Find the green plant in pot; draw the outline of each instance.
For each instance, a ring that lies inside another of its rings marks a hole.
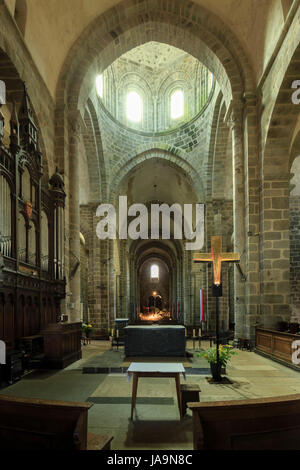
[[[91,334],[92,333],[94,329],[92,325],[90,324],[88,324],[82,323],[82,331],[85,333],[86,337],[86,338],[90,338]]]
[[[212,376],[215,381],[221,381],[221,369],[226,367],[227,364],[230,360],[232,356],[237,354],[237,352],[233,350],[232,346],[228,344],[229,345],[219,345],[219,363],[217,363],[217,348],[211,348],[205,351],[199,352],[199,357],[202,357],[208,361],[210,365]]]

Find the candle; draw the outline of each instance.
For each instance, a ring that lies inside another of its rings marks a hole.
[[[112,329],[111,331],[111,335],[113,338],[114,334],[114,329]]]
[[[196,336],[195,331],[197,330],[193,329],[193,337],[195,337]]]
[[[119,338],[119,330],[117,328],[116,333],[116,337]]]

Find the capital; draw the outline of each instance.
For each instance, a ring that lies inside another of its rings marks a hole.
[[[242,102],[243,101],[232,100],[228,108],[224,118],[224,121],[226,124],[230,129],[230,130],[234,130],[238,128],[242,130],[243,124],[243,114],[244,106]]]
[[[69,129],[70,137],[78,137],[79,139],[80,134],[84,129],[84,123],[80,112],[76,110],[76,112],[69,113],[68,118]]]

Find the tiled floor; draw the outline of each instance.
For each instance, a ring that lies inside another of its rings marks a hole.
[[[180,422],[176,396],[174,379],[140,379],[135,417],[132,423],[130,419],[131,382],[127,381],[125,374],[83,374],[82,369],[85,364],[92,362],[104,367],[111,366],[118,367],[123,360],[123,351],[110,351],[109,342],[93,342],[89,345],[83,347],[83,358],[62,371],[37,371],[28,375],[21,381],[5,389],[1,389],[1,394],[7,395],[76,401],[91,401],[93,405],[89,412],[89,430],[101,434],[113,435],[112,448],[117,450],[126,449],[192,449],[192,420],[190,412]],[[222,400],[234,400],[294,394],[300,392],[300,373],[262,357],[252,352],[238,351],[238,355],[233,357],[231,365],[227,367],[227,376],[234,383],[230,384],[210,384],[207,380],[208,374],[187,375],[187,383],[199,383],[201,391],[200,397],[202,402]],[[207,370],[207,363],[195,355],[189,362],[189,370],[193,368],[203,368]]]

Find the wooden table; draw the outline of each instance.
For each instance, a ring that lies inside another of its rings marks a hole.
[[[182,418],[182,405],[181,401],[180,380],[180,375],[182,373],[185,379],[185,370],[182,364],[178,363],[173,364],[167,363],[131,363],[130,367],[128,368],[127,372],[129,379],[132,374],[133,376],[132,394],[131,415],[131,421],[133,418],[133,412],[136,405],[136,401],[138,382],[139,377],[149,377],[170,378],[175,378],[177,396],[179,412]]]

